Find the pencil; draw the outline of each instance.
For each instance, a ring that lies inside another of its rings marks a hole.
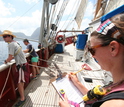
[[[83,67],[82,69],[72,74],[75,75],[85,69]]]

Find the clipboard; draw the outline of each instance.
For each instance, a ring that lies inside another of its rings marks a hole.
[[[64,98],[62,94],[61,95],[60,90],[64,90],[65,93],[67,97],[69,102],[72,106],[71,107],[84,107],[84,103],[82,103],[83,101],[82,96],[83,98],[83,95],[72,82],[72,81],[69,80],[68,75],[64,76],[61,80],[61,78],[58,78],[51,82],[52,85],[55,89],[59,95],[62,100],[64,100]],[[70,103],[75,103],[76,105],[76,103],[80,106],[73,106],[74,105]]]

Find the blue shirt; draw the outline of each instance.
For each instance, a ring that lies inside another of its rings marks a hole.
[[[27,45],[27,49],[29,49],[29,52],[31,56],[35,57],[39,56],[38,55],[35,51],[31,44],[30,43]]]

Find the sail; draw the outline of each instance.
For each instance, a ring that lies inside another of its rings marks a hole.
[[[99,18],[104,15],[117,8],[124,4],[124,0],[98,0],[97,3],[96,9],[95,13],[94,20]]]
[[[81,2],[76,15],[75,20],[78,26],[79,29],[81,24],[86,8],[88,3],[88,0],[81,0]]]

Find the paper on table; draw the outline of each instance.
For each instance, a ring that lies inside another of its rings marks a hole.
[[[83,101],[82,97],[84,96],[81,94],[81,93],[75,86],[72,82],[73,81],[70,81],[67,75],[62,79],[57,81],[57,80],[53,82],[52,83],[54,87],[55,87],[59,94],[60,94],[59,91],[59,90],[63,89],[64,90],[66,95],[67,95],[68,100],[75,101],[73,102],[79,103]]]

